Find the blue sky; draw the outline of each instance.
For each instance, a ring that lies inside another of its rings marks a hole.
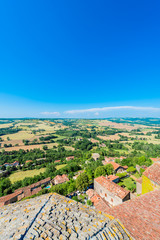
[[[104,0],[73,1],[33,0],[22,1],[18,0],[12,1],[6,0],[0,2],[0,29],[1,33],[0,42],[0,117],[120,117],[149,117],[160,117],[160,96],[159,92],[160,86],[160,1],[140,1],[116,0],[112,1]]]

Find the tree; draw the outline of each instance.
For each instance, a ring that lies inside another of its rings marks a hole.
[[[46,146],[45,144],[43,147],[43,150],[47,150],[48,148],[47,144]]]
[[[4,178],[6,179],[2,179],[0,182],[0,196],[3,196],[6,192],[7,194],[7,190],[5,189],[10,189],[11,186],[11,180],[10,182],[9,178]],[[12,192],[10,190],[8,191]]]
[[[136,168],[132,167],[129,167],[127,170],[127,172],[132,173],[136,171]]]
[[[77,189],[79,189],[81,191],[85,189],[87,189],[88,185],[89,185],[89,181],[88,177],[86,173],[82,173],[77,177],[76,181],[76,185]]]
[[[97,167],[95,171],[94,176],[96,178],[103,175],[104,177],[106,174],[106,172],[104,166],[101,166]]]
[[[91,200],[87,200],[87,205],[92,206],[92,201]]]
[[[114,170],[113,166],[111,165],[113,164],[106,164],[104,167],[107,175],[109,175],[113,174]]]
[[[76,190],[76,186],[75,182],[71,182],[68,188],[68,194],[69,194],[75,191]]]
[[[50,176],[52,176],[56,170],[55,165],[56,164],[51,163],[47,165],[46,170],[45,172],[47,177]]]

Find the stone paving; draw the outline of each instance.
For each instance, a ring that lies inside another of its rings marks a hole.
[[[6,240],[12,239],[15,240],[27,240],[31,239],[36,240],[62,240],[68,239],[73,240],[77,239],[84,240],[95,239],[93,240],[104,239],[116,239],[118,240],[123,239],[125,240],[132,239],[124,228],[119,221],[111,216],[97,211],[91,208],[76,202],[65,197],[54,193],[55,194],[47,194],[42,196],[5,206],[0,209],[0,235],[1,239]]]

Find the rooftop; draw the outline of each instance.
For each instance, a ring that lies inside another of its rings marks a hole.
[[[0,197],[0,202],[5,202],[17,196],[22,193],[22,190],[19,190],[15,192],[7,195],[5,196]]]
[[[106,239],[115,240],[115,239],[130,240],[132,239],[127,230],[123,226],[120,221],[109,215],[96,210],[54,193],[55,194],[48,194],[44,195],[31,199],[12,204],[1,208],[0,211],[0,233],[1,239],[6,240],[18,240],[23,239],[27,240],[32,239],[36,240],[41,239],[57,240],[70,239],[74,240],[78,239],[83,240],[93,239],[102,240]]]
[[[113,182],[112,182],[108,180],[107,179],[106,177],[102,176],[99,177],[94,180],[94,181],[98,182],[100,185],[106,189],[111,192],[115,195],[122,199],[124,199],[127,195],[129,192],[129,191],[121,187]]]
[[[66,174],[62,174],[64,175],[58,175],[52,180],[55,184],[59,184],[63,183],[67,181],[69,181],[69,180]]]
[[[131,234],[136,240],[156,240],[160,239],[160,190],[157,190],[150,192],[143,195],[134,199],[127,201],[122,204],[116,206],[105,211],[105,208],[104,211],[106,212],[112,215],[120,220]]]
[[[114,175],[110,175],[106,178],[108,179],[106,180],[113,181],[117,179],[119,179],[119,177]]]
[[[123,167],[117,163],[113,162],[108,162],[108,164],[111,164],[113,166],[114,170],[118,169],[119,167]]]
[[[160,185],[160,163],[158,162],[155,163],[146,169],[143,174],[151,180],[156,183]]]

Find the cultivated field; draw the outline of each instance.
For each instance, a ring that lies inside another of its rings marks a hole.
[[[116,135],[102,136],[98,135],[97,137],[103,140],[107,141],[108,140],[112,140],[112,141],[120,139],[119,134],[119,133],[114,134]]]
[[[44,172],[45,170],[45,168],[40,168],[42,169],[38,169],[23,171],[18,171],[10,175],[9,178],[12,184],[13,183],[17,181],[22,180],[26,177],[34,177],[35,175],[39,175],[39,174]]]
[[[123,129],[129,131],[140,128],[144,128],[148,126],[140,125],[133,125],[133,126],[129,124],[123,123],[109,122],[111,121],[103,120],[105,121],[100,121],[99,124],[100,126],[104,126],[118,129]]]

